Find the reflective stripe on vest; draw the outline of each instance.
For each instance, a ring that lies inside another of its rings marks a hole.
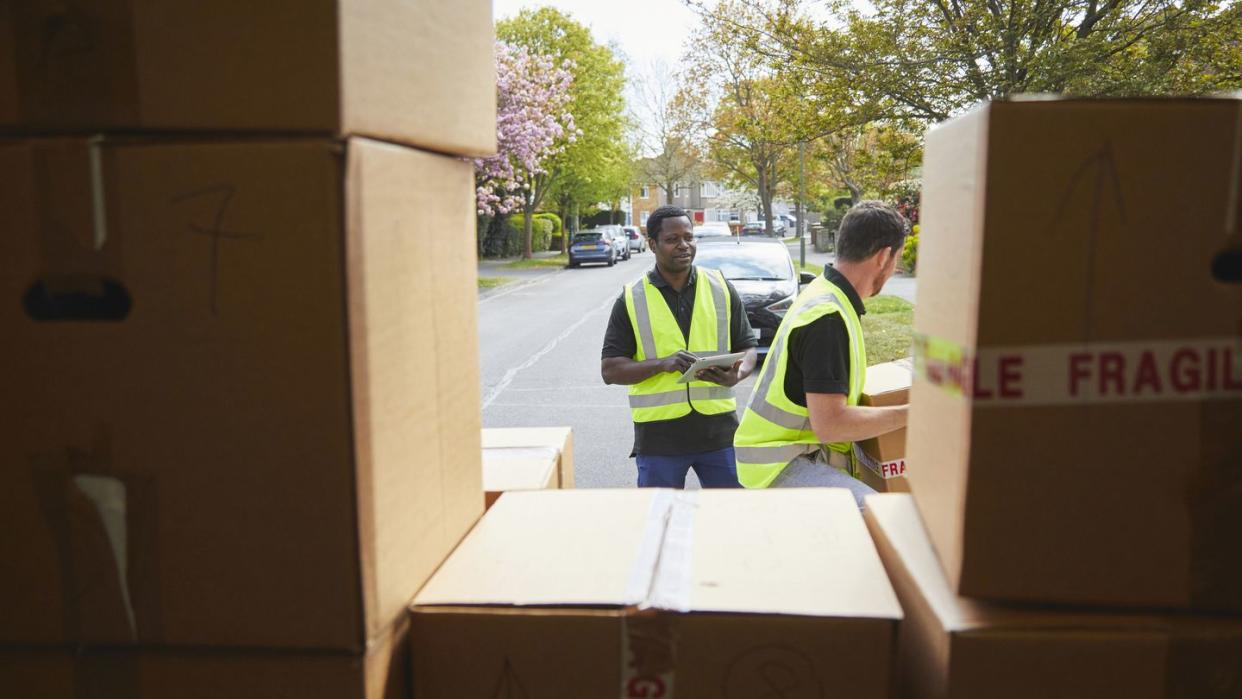
[[[683,349],[702,357],[727,354],[731,346],[730,329],[730,306],[726,283],[718,270],[696,268],[696,280],[707,280],[696,289],[688,343],[671,310],[658,289],[649,283],[647,275],[625,288],[624,294],[627,308],[637,342],[637,361],[672,355]],[[674,419],[689,414],[692,409],[702,414],[717,414],[737,410],[732,389],[708,382],[692,381],[686,385],[677,383],[680,373],[661,372],[629,388],[629,402],[634,422],[645,422]]]
[[[739,480],[744,487],[766,488],[794,458],[815,451],[820,443],[811,428],[808,409],[791,401],[785,393],[784,385],[788,364],[788,339],[793,330],[804,326],[829,313],[839,313],[846,326],[850,349],[850,372],[847,405],[857,405],[865,377],[866,355],[860,320],[846,294],[820,275],[801,293],[780,325],[735,436],[735,449]],[[827,446],[834,451],[848,454],[852,449],[850,443],[832,443]]]

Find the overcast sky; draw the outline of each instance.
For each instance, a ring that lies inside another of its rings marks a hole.
[[[684,40],[693,30],[696,23],[694,13],[679,0],[493,0],[493,17],[498,20],[515,16],[523,9],[551,6],[562,11],[578,22],[590,28],[597,42],[602,43],[615,42],[623,50],[633,74],[642,73],[655,59],[661,59],[671,67],[676,65],[682,53]]]

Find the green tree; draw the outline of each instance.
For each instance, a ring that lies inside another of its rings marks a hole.
[[[576,140],[548,163],[548,171],[536,181],[531,200],[526,208],[527,218],[547,199],[553,202],[569,230],[577,230],[577,214],[580,208],[602,202],[616,202],[627,193],[631,177],[632,155],[627,142],[624,91],[626,80],[624,62],[617,47],[598,44],[592,39],[589,29],[558,10],[548,7],[524,10],[514,17],[496,23],[497,36],[504,41],[525,47],[534,53],[551,57],[556,62],[570,61],[573,78],[569,108],[579,132]]]
[[[898,117],[940,122],[976,102],[1021,93],[1062,93],[1076,95],[1149,95],[1179,93],[1197,94],[1242,87],[1242,3],[1198,0],[873,0],[873,11],[863,13],[844,0],[832,0],[829,18],[815,18],[802,11],[802,0],[740,0],[757,20],[742,22],[715,12],[741,40],[761,51],[770,62],[798,75],[808,86],[808,92],[838,103],[862,105],[858,112],[865,119]]]
[[[922,147],[920,135],[902,125],[876,122],[870,125],[845,128],[826,136],[814,145],[810,159],[818,165],[813,171],[819,188],[829,191],[847,190],[853,204],[870,197],[888,198],[894,185],[909,178],[921,161]]]

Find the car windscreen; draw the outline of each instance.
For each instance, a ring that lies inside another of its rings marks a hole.
[[[783,246],[775,245],[749,246],[723,244],[699,247],[694,260],[695,265],[719,269],[728,280],[787,280],[792,278],[792,265],[788,253]]]
[[[602,233],[598,232],[590,232],[588,233],[579,233],[574,235],[573,240],[574,243],[590,242],[596,242],[600,241],[602,237]]]

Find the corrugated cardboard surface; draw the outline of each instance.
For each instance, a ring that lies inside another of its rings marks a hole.
[[[869,366],[867,370],[860,405],[880,407],[903,405],[909,403],[909,394],[912,381],[912,365],[908,359]],[[859,448],[875,462],[880,464],[905,459],[906,428],[903,428],[859,443]],[[885,478],[865,466],[858,468],[858,477],[877,492],[909,491],[908,480],[903,476]]]
[[[246,0],[221,0],[207,4],[120,0],[81,4],[37,0],[0,6],[0,37],[14,36],[0,51],[0,128],[34,130],[164,129],[229,131],[250,130],[361,134],[394,140],[445,152],[484,156],[495,150],[495,78],[491,5],[483,0],[435,0],[413,3],[396,0],[313,0],[295,3],[257,3]]]
[[[482,449],[482,474],[485,503],[488,508],[506,491],[523,490],[555,489],[559,487],[558,452],[551,448],[540,448],[521,447],[517,448]]]
[[[303,140],[214,142],[140,140],[105,142],[93,150],[78,140],[11,142],[0,147],[0,202],[7,213],[0,238],[0,293],[11,301],[0,305],[0,378],[10,399],[0,402],[0,509],[10,514],[0,534],[0,558],[10,563],[0,581],[4,642],[150,643],[355,649],[389,623],[481,512],[475,339],[471,168],[461,161],[370,141]],[[32,320],[22,302],[39,283],[63,301],[95,299],[104,280],[126,291],[133,304],[124,321]]]
[[[899,690],[904,697],[976,697],[1235,697],[1242,693],[1242,619],[1109,613],[1001,606],[955,596],[943,574],[913,500],[905,493],[868,496],[864,515],[905,612],[899,634]]]
[[[572,429],[568,426],[539,428],[529,427],[507,428],[483,428],[481,436],[483,449],[500,448],[543,447],[556,448],[559,452],[560,489],[570,489],[574,487],[573,449],[572,442]]]
[[[674,695],[702,696],[752,696],[779,689],[846,696],[887,696],[894,624],[901,614],[850,495],[844,490],[801,489],[788,491],[679,493],[651,490],[545,491],[510,492],[498,501],[416,598],[413,610],[415,691],[418,696],[464,696],[507,689],[512,695],[582,697],[674,687]]]
[[[377,639],[365,655],[285,651],[189,650],[168,649],[122,650],[0,649],[0,685],[8,696],[47,699],[164,699],[170,697],[189,699],[236,699],[241,697],[303,699],[406,699],[410,695],[408,622]]]
[[[1228,100],[998,102],[936,128],[927,134],[922,223],[928,241],[920,251],[920,305],[915,318],[915,332],[975,350],[1242,337],[1242,286],[1213,281],[1209,265],[1236,232],[1236,191],[1239,102]],[[1242,558],[1233,533],[1242,528],[1241,399],[1230,398],[1058,405],[982,404],[915,378],[908,442],[911,485],[950,578],[962,593],[1000,599],[1207,609],[1242,609]],[[979,375],[976,383],[996,385],[996,376]]]

